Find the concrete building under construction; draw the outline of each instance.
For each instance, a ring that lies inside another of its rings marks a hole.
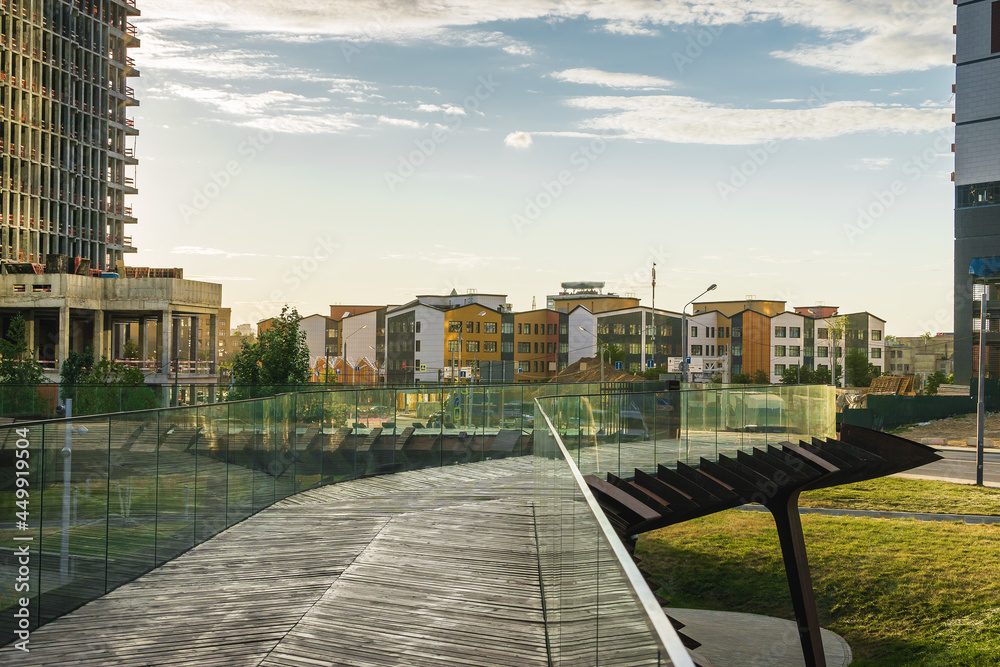
[[[135,186],[136,160],[134,142],[138,133],[128,115],[129,108],[139,105],[127,79],[140,75],[127,51],[140,43],[130,19],[140,14],[133,0],[80,0],[56,2],[41,0],[2,0],[0,14],[0,110],[3,120],[1,144],[3,182],[0,186],[0,214],[2,218],[0,258],[6,263],[44,264],[48,255],[67,255],[76,265],[104,271],[117,267],[125,254],[135,252],[124,228],[136,222],[126,198],[138,192]]]

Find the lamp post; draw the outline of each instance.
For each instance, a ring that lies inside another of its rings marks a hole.
[[[344,338],[344,352],[343,357],[346,364],[348,360],[347,357],[347,344],[349,339],[367,327],[367,324],[363,324],[359,329]],[[355,383],[354,366],[351,366],[352,372],[352,385]]]
[[[603,386],[604,380],[604,346],[602,342],[597,335],[591,332],[584,327],[580,325],[579,329],[593,336],[595,340],[600,348],[600,372],[601,370],[600,381]]]
[[[688,358],[688,330],[686,308],[702,296],[717,288],[717,284],[712,284],[703,292],[687,303],[682,310],[682,362],[683,380],[686,384],[690,382]]]

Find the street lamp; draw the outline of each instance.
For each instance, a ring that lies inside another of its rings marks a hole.
[[[363,324],[359,329],[347,336],[344,340],[344,355],[345,364],[348,360],[347,355],[347,344],[349,339],[367,327],[367,324]],[[354,367],[353,365],[351,366],[352,372],[352,385],[355,384]]]
[[[686,383],[690,382],[689,373],[689,365],[687,361],[688,355],[688,330],[686,308],[697,300],[709,292],[717,289],[717,284],[712,284],[703,292],[695,297],[684,306],[682,310],[682,361],[683,381]]]
[[[597,335],[591,332],[582,326],[580,326],[579,329],[593,336],[598,344],[600,348],[600,370],[601,372],[600,381],[603,386],[604,381],[604,346]]]

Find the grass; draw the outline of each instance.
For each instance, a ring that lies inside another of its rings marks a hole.
[[[1000,516],[1000,489],[986,488],[935,481],[898,478],[880,478],[873,480],[806,492],[801,495],[799,504],[803,507],[958,514]]]
[[[999,526],[807,515],[802,517],[821,623],[844,637],[854,650],[856,667],[986,667],[1000,664],[1000,530]],[[774,523],[769,515],[730,511],[646,534],[640,539],[637,554],[670,606],[756,613],[791,619],[793,615]]]

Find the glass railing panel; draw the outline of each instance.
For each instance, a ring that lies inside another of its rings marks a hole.
[[[539,399],[536,405],[535,451],[532,459],[534,486],[532,500],[535,510],[541,584],[545,605],[546,629],[552,664],[597,665],[693,665],[691,659],[589,491],[567,450],[559,444],[556,427],[546,422],[543,405],[554,411],[561,399]]]
[[[153,412],[111,415],[109,440],[110,446],[109,466],[106,474],[97,479],[86,480],[80,494],[81,504],[86,501],[89,512],[79,514],[81,520],[94,520],[106,509],[107,515],[107,584],[108,591],[127,582],[155,567],[157,488],[157,413]],[[91,508],[93,488],[110,486],[105,509],[103,501]]]
[[[296,469],[298,464],[296,406],[299,397],[299,393],[287,393],[276,396],[265,402],[265,409],[270,415],[272,427],[274,452],[272,469],[275,487],[275,501],[285,498],[296,493],[295,483]]]
[[[322,484],[329,484],[356,478],[363,474],[366,458],[357,451],[367,437],[368,430],[358,419],[358,393],[353,391],[323,393],[323,399],[321,451]]]
[[[270,409],[270,399],[263,399],[253,402],[253,441],[254,451],[253,474],[254,478],[253,489],[253,511],[257,512],[267,507],[275,501],[275,470],[276,466],[275,457],[276,451],[275,444],[277,424]]]
[[[195,501],[195,539],[198,544],[228,528],[228,498],[229,466],[227,462],[228,454],[228,435],[229,429],[228,406],[223,404],[208,404],[197,407],[198,423],[197,436],[192,450],[197,458]]]
[[[231,526],[245,519],[253,513],[253,490],[255,481],[254,464],[254,442],[256,437],[254,419],[254,400],[228,404],[226,451],[227,471],[227,500],[226,517],[227,525]]]
[[[394,400],[396,413],[395,422],[399,431],[396,436],[396,457],[400,470],[414,470],[439,466],[439,456],[435,449],[441,427],[433,421],[440,411],[440,393],[430,394],[417,389],[396,389]]]
[[[43,465],[46,482],[43,488],[44,513],[41,546],[42,560],[40,610],[40,621],[44,623],[101,595],[106,591],[106,571],[108,516],[107,476],[109,465],[109,425],[107,417],[102,419],[86,418],[56,424],[45,428],[44,439],[45,451]],[[85,497],[89,479],[91,490],[90,499]]]
[[[196,408],[178,408],[158,413],[157,464],[157,488],[156,557],[157,565],[164,563],[195,545],[194,528],[198,462],[196,452],[199,427]],[[110,493],[116,493],[113,487]]]
[[[294,477],[294,489],[298,492],[319,486],[323,477],[323,446],[326,435],[323,431],[324,421],[324,399],[327,393],[321,392],[298,393],[295,402],[295,423],[294,452],[295,456]]]

